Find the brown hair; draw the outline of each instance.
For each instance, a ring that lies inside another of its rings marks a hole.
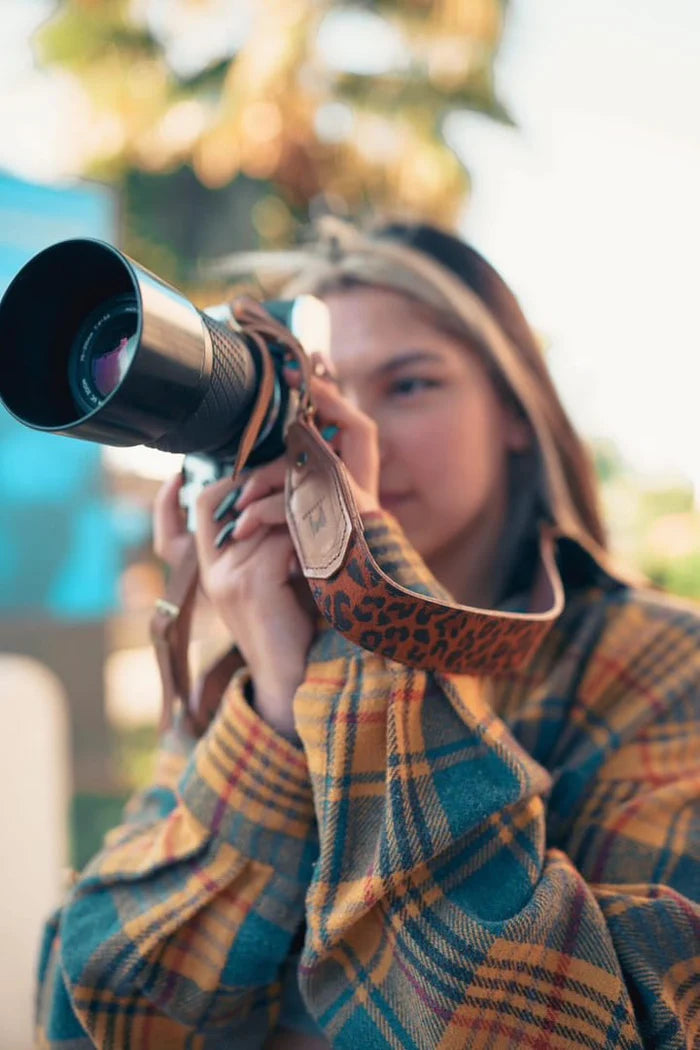
[[[336,289],[354,285],[384,286],[430,308],[436,322],[462,334],[480,355],[501,393],[515,404],[529,422],[535,439],[535,449],[528,462],[520,462],[515,480],[522,499],[510,510],[507,531],[511,533],[504,569],[511,575],[523,542],[544,518],[588,549],[607,568],[607,540],[600,513],[594,469],[583,442],[574,429],[560,401],[536,339],[513,292],[497,272],[476,250],[452,235],[425,224],[387,224],[364,233],[345,222],[327,216],[316,226],[315,239],[303,249],[278,255],[275,275],[275,256],[256,257],[258,280],[273,279],[264,290],[288,297],[304,293],[322,295]],[[510,588],[512,581],[501,583]]]
[[[542,405],[546,412],[562,462],[562,472],[569,488],[571,501],[586,531],[599,547],[606,548],[607,538],[600,511],[596,479],[592,461],[581,439],[573,427],[556,391],[538,343],[513,292],[493,266],[471,246],[444,231],[422,224],[411,225],[391,224],[377,231],[377,235],[397,239],[431,256],[454,273],[481,299],[521,357],[540,389]],[[509,385],[510,395],[518,395]]]

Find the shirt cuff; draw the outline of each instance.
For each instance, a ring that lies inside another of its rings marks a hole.
[[[310,845],[317,839],[310,779],[305,754],[265,722],[248,703],[245,694],[248,671],[242,671],[235,676],[224,697],[220,712],[199,744],[181,781],[180,790],[183,802],[196,819],[213,835],[223,838],[249,857],[265,863],[278,864],[281,846],[298,854],[297,861],[308,854]]]

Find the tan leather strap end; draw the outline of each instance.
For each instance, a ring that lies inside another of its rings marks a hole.
[[[161,733],[171,726],[177,701],[186,702],[190,692],[190,678],[188,658],[188,646],[198,578],[198,564],[194,537],[190,537],[180,563],[171,572],[164,597],[158,600],[150,624],[150,631],[161,679],[162,691],[161,719],[159,728]]]
[[[245,665],[244,657],[235,646],[224,654],[205,672],[197,680],[190,694],[188,708],[190,727],[195,735],[200,736],[206,731],[217,711],[223,695],[234,674]]]

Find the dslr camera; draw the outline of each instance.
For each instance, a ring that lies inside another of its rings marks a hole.
[[[262,369],[259,349],[238,324],[227,304],[199,311],[181,293],[107,243],[87,238],[56,243],[32,258],[18,273],[0,301],[0,400],[18,421],[35,429],[114,446],[145,445],[168,452],[185,454],[185,479],[180,498],[188,513],[188,527],[193,530],[195,500],[202,486],[231,472],[240,440],[256,400]],[[285,428],[296,406],[296,395],[283,380],[284,348],[266,340],[275,368],[273,396],[248,465],[260,465],[283,454]],[[261,305],[291,332],[307,351],[328,352],[329,322],[325,304],[309,295],[292,300],[266,302]]]

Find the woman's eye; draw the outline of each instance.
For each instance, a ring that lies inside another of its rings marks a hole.
[[[409,396],[430,388],[438,387],[439,383],[437,380],[421,377],[404,377],[393,381],[390,387],[390,394],[401,396]]]

